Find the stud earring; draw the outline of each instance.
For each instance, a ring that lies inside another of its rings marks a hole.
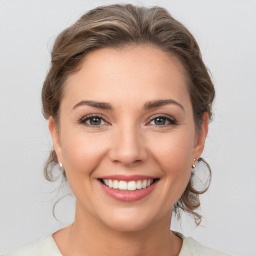
[[[196,158],[192,160],[195,162],[193,162],[192,166],[193,170],[196,166],[196,163],[197,159]]]
[[[59,162],[59,167],[62,168],[63,166],[61,162]]]

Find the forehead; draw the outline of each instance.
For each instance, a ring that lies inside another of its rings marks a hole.
[[[118,99],[148,100],[148,101],[156,99],[154,98],[174,97],[179,100],[189,99],[186,83],[185,72],[183,66],[177,58],[156,47],[149,45],[138,45],[134,46],[128,46],[121,48],[104,48],[95,50],[87,54],[77,72],[69,76],[66,82],[63,100],[70,97],[75,100],[79,100],[83,97],[102,101]]]

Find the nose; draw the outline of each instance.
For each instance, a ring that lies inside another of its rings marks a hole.
[[[126,166],[132,166],[141,162],[145,161],[147,157],[147,153],[145,141],[143,138],[144,137],[142,132],[138,127],[126,126],[124,127],[118,127],[112,137],[111,146],[109,153],[110,159],[114,162],[118,162]]]

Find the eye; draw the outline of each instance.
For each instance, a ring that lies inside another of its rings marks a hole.
[[[158,116],[156,117],[152,119],[151,119],[149,124],[151,125],[162,126],[172,125],[176,124],[176,123],[175,119],[172,118],[168,116]],[[153,125],[152,123],[153,121]]]
[[[106,125],[106,122],[101,115],[86,115],[88,116],[84,116],[79,122],[82,124],[84,124],[88,126],[99,126]]]

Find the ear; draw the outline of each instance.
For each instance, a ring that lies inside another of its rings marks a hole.
[[[60,140],[60,136],[59,129],[58,129],[56,124],[52,116],[50,116],[48,125],[51,135],[54,147],[58,160],[59,163],[63,163],[62,152]]]
[[[208,132],[209,116],[207,112],[205,112],[202,117],[203,122],[202,123],[200,129],[195,137],[195,141],[194,145],[193,156],[195,158],[199,158],[201,155],[204,149],[205,142]]]

